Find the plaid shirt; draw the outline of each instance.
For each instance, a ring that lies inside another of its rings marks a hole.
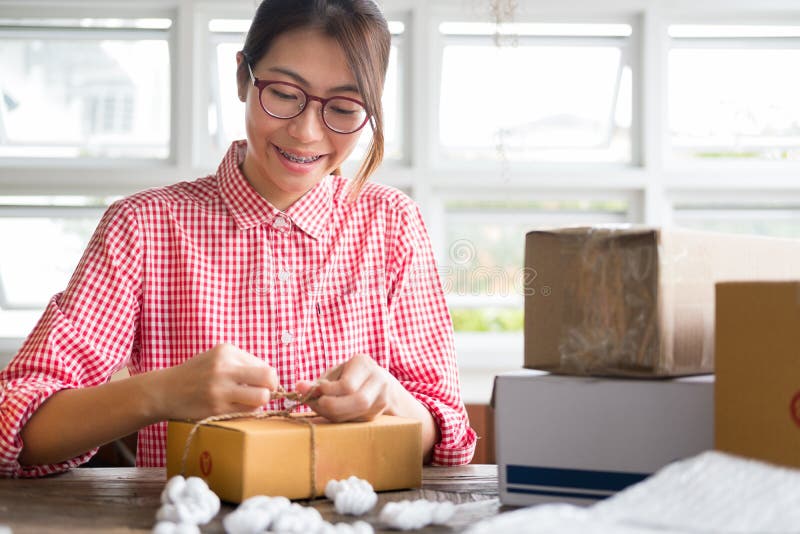
[[[429,240],[418,207],[402,192],[369,182],[355,202],[348,200],[347,180],[330,175],[284,212],[275,209],[249,185],[239,168],[246,146],[244,141],[234,143],[213,176],[140,193],[115,203],[106,212],[65,291],[53,297],[37,325],[9,366],[0,373],[0,476],[39,476],[68,469],[87,461],[96,450],[58,465],[21,467],[17,460],[22,444],[18,433],[31,415],[51,395],[63,389],[100,385],[125,365],[134,374],[172,367],[224,341],[261,358],[276,369],[281,385],[291,391],[299,379],[314,380],[326,370],[362,351],[388,370],[431,412],[441,432],[441,441],[434,446],[433,462],[442,466],[469,463],[476,443],[461,398],[450,321]],[[164,466],[166,422],[142,428],[138,433],[137,466]],[[264,409],[282,409],[282,401],[274,401]]]

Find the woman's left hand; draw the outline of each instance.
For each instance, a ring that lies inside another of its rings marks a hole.
[[[395,415],[397,395],[402,386],[387,370],[381,367],[371,358],[362,354],[358,354],[349,360],[328,370],[317,382],[299,381],[295,387],[300,394],[307,395],[310,391],[313,397],[307,403],[315,412],[333,422],[356,421],[369,421],[382,414]]]
[[[431,462],[433,446],[441,440],[439,428],[429,410],[409,392],[403,386],[389,371],[381,367],[371,358],[362,354],[358,354],[349,360],[327,371],[317,382],[301,381],[296,384],[296,390],[302,395],[311,394],[311,399],[306,403],[318,414],[333,422],[358,421],[369,421],[382,414],[418,419],[422,424],[421,435],[424,464]]]

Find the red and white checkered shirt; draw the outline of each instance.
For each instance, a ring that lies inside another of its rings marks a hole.
[[[214,176],[143,192],[112,204],[102,219],[65,291],[54,296],[17,356],[0,375],[0,476],[37,476],[62,471],[87,461],[96,450],[55,466],[20,466],[17,459],[23,445],[18,433],[34,411],[57,390],[102,385],[116,371],[127,365],[133,375],[175,366],[221,342],[231,343],[261,358],[276,369],[281,385],[291,391],[299,379],[311,380],[361,351],[389,370],[432,414],[442,434],[432,456],[436,465],[468,464],[473,454],[477,436],[469,426],[460,391],[450,321],[429,240],[418,207],[404,194],[387,186],[367,183],[356,201],[348,201],[347,180],[330,175],[283,213],[272,206],[249,185],[239,168],[246,146],[241,140],[233,144]],[[137,466],[164,466],[166,422],[139,430]],[[266,409],[281,409],[283,401],[274,401]]]

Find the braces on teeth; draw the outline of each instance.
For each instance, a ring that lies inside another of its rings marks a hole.
[[[317,160],[322,156],[302,157],[295,156],[279,148],[277,149],[283,156],[292,161],[300,163],[309,163]]]

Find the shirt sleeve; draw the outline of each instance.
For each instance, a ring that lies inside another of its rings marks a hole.
[[[135,336],[140,298],[141,252],[135,212],[121,200],[106,211],[65,291],[54,296],[49,302],[42,316],[10,364],[0,374],[0,477],[35,477],[63,471],[88,461],[97,449],[61,463],[50,465],[22,466],[17,459],[24,445],[19,433],[35,411],[52,395],[64,389],[94,386],[106,382],[115,371],[121,369],[130,357]]]
[[[413,203],[396,213],[393,250],[387,272],[389,276],[390,352],[390,371],[414,397],[430,411],[440,430],[441,440],[434,446],[432,464],[450,466],[468,464],[472,459],[476,443],[476,434],[470,426],[461,395],[453,338],[452,322],[447,308],[430,241],[418,207]]]

